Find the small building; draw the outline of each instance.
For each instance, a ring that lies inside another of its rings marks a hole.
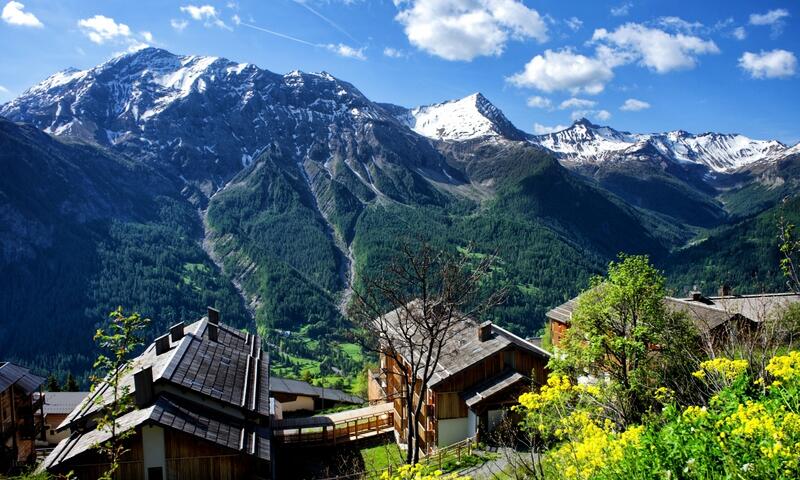
[[[695,326],[703,338],[713,343],[726,333],[727,329],[735,327],[739,331],[752,331],[760,323],[780,313],[791,305],[800,302],[800,295],[792,293],[779,293],[744,295],[733,295],[728,287],[723,287],[717,296],[706,297],[700,291],[694,291],[688,298],[664,297],[665,305],[668,309],[685,313]],[[553,346],[558,346],[566,330],[571,325],[573,312],[577,305],[578,296],[548,311],[546,315]]]
[[[135,408],[117,419],[118,432],[133,432],[125,439],[127,451],[115,478],[157,480],[168,478],[210,479],[215,478],[272,478],[271,423],[272,403],[269,394],[269,364],[267,355],[261,350],[261,338],[220,323],[219,312],[209,307],[208,316],[188,326],[181,323],[173,326],[168,334],[159,337],[134,360],[132,370],[121,379],[135,399]],[[52,474],[61,475],[71,471],[79,478],[96,478],[108,468],[108,459],[97,453],[96,446],[110,438],[109,431],[96,427],[101,407],[111,401],[113,390],[106,384],[98,388],[67,416],[57,430],[70,430],[69,437],[61,441],[43,462],[42,467]]]
[[[0,477],[9,472],[16,471],[23,466],[32,464],[36,459],[35,443],[37,439],[42,439],[44,433],[41,421],[42,395],[41,388],[45,379],[33,374],[26,368],[7,362],[0,362]]]
[[[42,414],[44,418],[45,440],[48,446],[54,446],[64,439],[68,437],[70,433],[68,429],[58,431],[57,429],[70,413],[81,404],[84,399],[89,395],[89,392],[45,392],[42,410]]]
[[[343,405],[361,405],[365,403],[364,399],[337,389],[315,386],[303,381],[277,377],[270,377],[270,393],[274,399],[280,403],[282,413],[309,413]]]
[[[421,422],[418,428],[419,444],[423,452],[428,452],[495,429],[510,407],[516,403],[520,394],[545,383],[550,353],[503,328],[489,322],[479,323],[472,319],[465,319],[447,340],[424,397]],[[370,375],[370,402],[392,401],[394,409],[393,415],[395,434],[400,443],[407,443],[405,426],[407,415],[403,395],[402,369],[408,369],[409,364],[401,354],[403,365],[396,363],[395,356],[382,352],[380,356],[380,372]]]

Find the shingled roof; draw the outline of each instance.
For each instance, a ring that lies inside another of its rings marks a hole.
[[[157,425],[184,433],[221,446],[266,460],[270,460],[270,442],[268,430],[264,427],[254,426],[219,412],[207,409],[193,403],[168,394],[163,394],[149,407],[132,411],[117,419],[118,432],[122,433],[144,425]],[[47,469],[95,448],[98,444],[110,439],[110,431],[94,429],[84,432],[77,432],[59,443],[43,463],[43,467]]]
[[[30,373],[29,369],[19,366],[9,362],[2,362],[0,365],[0,392],[4,391],[12,385],[14,385],[29,394],[33,393],[44,383],[45,379],[39,376]]]
[[[269,389],[271,393],[282,393],[322,399],[341,403],[360,404],[365,402],[362,398],[336,389],[315,386],[303,381],[277,377],[271,377],[270,382]]]
[[[209,321],[206,317],[185,327],[182,338],[169,341],[169,350],[158,355],[155,342],[134,360],[132,369],[121,379],[121,387],[129,387],[131,393],[135,393],[134,373],[152,367],[154,385],[171,384],[188,390],[200,396],[239,408],[243,408],[264,415],[269,415],[269,381],[267,356],[261,354],[259,336],[243,332],[222,324],[218,324],[218,341],[212,341],[208,339]],[[68,416],[59,427],[60,431],[74,423],[91,416],[100,409],[96,398],[102,397],[101,405],[110,402],[112,394],[107,385],[103,385]]]
[[[754,322],[759,322],[766,319],[792,304],[800,302],[800,295],[792,293],[775,293],[773,294],[736,295],[705,297],[700,295],[696,298],[687,298],[665,297],[665,305],[674,311],[684,312],[701,332],[711,331],[736,316],[744,318]],[[578,296],[548,311],[546,315],[548,319],[570,325],[573,312],[577,305]]]
[[[441,355],[428,385],[432,388],[448,378],[489,357],[512,346],[526,350],[547,359],[552,355],[545,350],[503,328],[488,322],[482,324],[471,318],[465,318],[459,322],[451,329],[450,334],[443,347]],[[391,322],[397,319],[398,311],[396,310],[385,315],[386,321]],[[482,325],[488,329],[485,337],[481,338],[477,331]],[[398,352],[402,355],[408,355],[403,352]]]

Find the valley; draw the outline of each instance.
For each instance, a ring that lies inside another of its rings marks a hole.
[[[154,319],[156,333],[179,321],[192,321],[199,305],[217,306],[232,326],[254,325],[273,351],[278,373],[291,376],[310,375],[329,385],[337,381],[354,390],[365,359],[349,337],[346,304],[361,277],[377,274],[391,259],[398,242],[423,239],[448,250],[471,248],[476,254],[496,253],[501,260],[486,288],[509,287],[509,299],[487,318],[528,337],[541,333],[545,311],[575,295],[621,251],[648,254],[666,274],[672,290],[680,296],[695,287],[714,292],[723,281],[742,293],[784,289],[778,263],[775,221],[781,210],[797,224],[800,150],[771,140],[753,140],[734,134],[671,132],[642,134],[619,131],[581,119],[563,131],[535,136],[518,129],[481,93],[434,105],[409,108],[370,101],[354,86],[325,72],[276,74],[253,65],[214,57],[180,56],[154,47],[116,57],[89,70],[59,72],[0,107],[1,153],[0,206],[3,277],[0,284],[0,348],[8,358],[65,375],[67,371],[85,374],[89,367],[91,333],[107,312],[120,305]],[[65,343],[59,354],[41,347],[54,342]]]

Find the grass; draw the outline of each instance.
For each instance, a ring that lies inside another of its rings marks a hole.
[[[360,363],[363,363],[364,357],[360,346],[356,344],[352,343],[340,343],[339,348],[353,360]]]
[[[386,444],[365,448],[360,451],[366,471],[385,471],[390,466],[396,466],[404,463],[404,459],[402,453],[399,448],[395,443],[390,443]]]

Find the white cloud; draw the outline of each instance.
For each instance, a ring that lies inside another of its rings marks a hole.
[[[408,53],[402,50],[391,47],[385,47],[383,51],[383,55],[387,57],[394,58],[403,58],[408,57]]]
[[[705,26],[699,22],[690,22],[675,16],[665,16],[658,19],[656,23],[661,26],[669,30],[678,32],[689,33],[695,33],[704,30]]]
[[[237,25],[237,26],[241,24],[241,19],[239,15],[238,14],[234,14],[231,18],[231,21],[235,24],[233,25]]]
[[[600,121],[608,121],[611,117],[611,113],[606,110],[590,110],[586,109],[584,110],[576,110],[571,113],[572,120],[577,120],[581,118],[593,118]]]
[[[662,30],[634,23],[627,23],[612,31],[601,29],[595,30],[592,40],[608,47],[607,53],[614,57],[619,64],[637,61],[661,74],[678,69],[691,69],[697,64],[697,56],[704,54],[719,53],[719,49],[713,41],[682,33],[671,34]]]
[[[538,123],[534,123],[533,128],[534,133],[538,135],[542,135],[546,134],[560,131],[564,130],[568,128],[568,126],[562,125],[548,126]]]
[[[747,34],[745,28],[741,26],[737,27],[733,30],[732,35],[738,40],[744,40],[747,36]]]
[[[757,25],[761,26],[766,25],[772,25],[776,23],[789,16],[789,12],[785,9],[774,9],[776,10],[771,10],[763,14],[751,14],[749,17],[749,23],[752,25]]]
[[[340,56],[350,58],[354,58],[360,60],[366,60],[367,58],[364,53],[364,47],[359,48],[357,49],[352,47],[345,44],[340,43],[338,44],[330,44],[326,45],[326,48]]]
[[[194,20],[199,21],[203,21],[206,27],[215,26],[225,29],[231,29],[219,17],[219,13],[215,7],[211,5],[204,5],[198,6],[190,4],[189,5],[181,6],[179,11],[186,13]]]
[[[630,10],[634,5],[630,2],[626,2],[622,4],[611,8],[610,12],[612,16],[620,17],[622,16],[626,16],[629,14]]]
[[[785,23],[784,19],[790,15],[787,9],[774,9],[762,14],[751,14],[749,17],[749,24],[757,26],[770,26],[771,30],[771,37],[777,37],[782,33]]]
[[[577,98],[573,97],[573,98],[568,99],[561,102],[558,108],[562,110],[571,109],[590,109],[594,107],[597,103],[596,101],[585,99]]]
[[[632,98],[628,98],[619,109],[623,111],[639,111],[648,109],[652,106],[647,102]]]
[[[540,42],[547,41],[547,27],[542,16],[535,10],[528,8],[519,0],[393,0],[400,11],[395,18],[404,26],[404,30],[410,42],[417,47],[429,53],[448,60],[458,60],[469,61],[479,56],[496,56],[502,53],[509,38],[520,40],[532,38]]]
[[[746,52],[739,58],[739,67],[749,73],[752,78],[762,79],[767,78],[783,78],[792,76],[796,73],[797,67],[797,59],[793,53],[785,50],[777,49],[768,52],[762,51],[759,53]]]
[[[539,96],[532,96],[527,99],[527,105],[533,108],[550,109],[552,108],[552,104],[551,100],[545,97]]]
[[[0,86],[0,93],[9,93],[9,91],[5,86],[1,85]]]
[[[600,111],[595,111],[594,115],[598,120],[605,121],[609,120],[611,117],[611,113],[606,110],[598,110]]]
[[[24,4],[11,0],[3,8],[1,16],[2,20],[11,25],[40,28],[44,26],[39,19],[34,14],[24,11]]]
[[[170,19],[170,24],[172,28],[179,32],[183,31],[188,25],[188,21],[180,19]]]
[[[94,17],[79,20],[78,24],[91,41],[97,44],[102,44],[108,41],[131,36],[131,30],[125,23],[117,23],[114,19],[101,15],[92,16]]]
[[[576,53],[569,49],[554,51],[548,49],[541,55],[536,55],[526,65],[523,71],[507,78],[512,84],[522,87],[533,87],[546,92],[565,90],[576,94],[580,93],[597,94],[603,91],[606,83],[612,79],[613,75],[612,69],[604,62],[596,58],[592,58]]]
[[[153,36],[151,32],[147,31],[143,31],[142,33],[141,31],[142,38],[147,42],[153,42]]]
[[[576,31],[580,29],[583,25],[583,21],[576,17],[572,17],[563,21],[567,24],[566,25],[573,31]]]

